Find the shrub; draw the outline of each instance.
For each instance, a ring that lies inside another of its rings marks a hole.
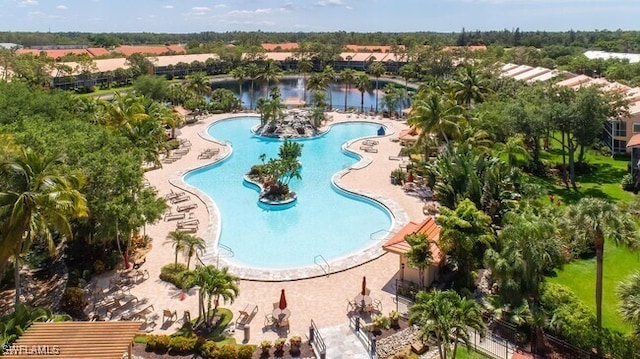
[[[195,345],[196,347],[197,338],[193,337],[190,338],[181,336],[170,337],[170,341],[169,345],[171,353],[178,354],[186,354],[194,351]]]
[[[237,359],[251,359],[256,348],[252,345],[242,345],[237,351]]]
[[[632,174],[625,174],[622,179],[621,183],[622,187],[623,190],[628,191],[633,191],[635,187],[634,185],[634,181],[633,176],[630,175]]]
[[[71,316],[76,317],[80,317],[84,316],[84,308],[88,305],[88,301],[85,299],[83,289],[76,287],[68,287],[65,291],[62,297],[61,304],[61,309]]]
[[[228,344],[224,344],[217,352],[217,356],[214,358],[219,359],[236,359],[237,357],[237,350],[235,345]]]
[[[161,268],[160,279],[167,282],[171,283],[177,286],[178,288],[186,290],[194,286],[195,275],[192,271],[188,271],[185,264],[181,263],[176,264],[173,263],[166,265]]]
[[[376,330],[385,329],[389,329],[390,325],[390,321],[388,317],[381,315],[374,315],[372,318],[372,323],[375,331]]]
[[[201,355],[205,358],[215,358],[217,354],[218,350],[218,348],[216,342],[212,341],[206,341],[205,343],[201,345],[200,350]]]
[[[160,353],[165,353],[170,347],[171,337],[164,335],[147,335],[147,343],[146,350],[155,352]]]
[[[98,274],[102,274],[105,270],[105,264],[104,262],[100,260],[96,260],[93,265],[93,267],[94,273]]]

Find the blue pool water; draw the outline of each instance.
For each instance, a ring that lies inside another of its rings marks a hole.
[[[299,195],[295,205],[284,210],[267,210],[258,205],[258,193],[255,187],[244,183],[243,178],[252,165],[260,163],[259,156],[264,153],[270,158],[276,158],[281,141],[254,136],[249,130],[260,122],[254,116],[216,122],[207,130],[210,136],[220,141],[230,142],[233,147],[233,155],[218,163],[185,174],[184,181],[206,193],[215,203],[220,212],[221,220],[220,244],[230,247],[234,255],[229,261],[241,266],[278,269],[312,265],[316,256],[321,254],[328,262],[360,251],[374,244],[370,234],[391,228],[392,222],[389,212],[376,202],[357,196],[346,194],[332,186],[331,179],[334,174],[351,166],[359,160],[357,156],[343,152],[340,145],[352,139],[368,136],[375,136],[379,125],[371,123],[350,123],[334,125],[326,134],[315,138],[302,140],[302,180],[293,180],[289,187]]]

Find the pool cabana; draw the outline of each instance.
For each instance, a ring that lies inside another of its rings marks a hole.
[[[90,358],[95,359],[121,359],[126,352],[131,359],[133,339],[140,331],[140,326],[144,323],[136,321],[115,321],[103,322],[99,321],[87,322],[70,322],[34,322],[21,337],[11,346],[15,353],[5,350],[3,358],[13,359],[26,358],[51,358],[80,359]]]
[[[402,281],[406,281],[418,284],[422,287],[428,287],[437,279],[440,268],[444,263],[445,256],[438,246],[439,240],[440,227],[432,216],[429,216],[421,223],[410,222],[383,245],[383,249],[387,252],[399,255],[399,272],[398,279]],[[405,235],[424,233],[431,243],[430,248],[433,260],[432,264],[424,270],[424,283],[419,283],[420,279],[419,270],[408,263],[407,253],[411,250],[410,244],[405,240]]]

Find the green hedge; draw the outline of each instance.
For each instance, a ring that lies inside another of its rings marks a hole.
[[[214,341],[200,337],[192,336],[147,335],[146,342],[146,351],[161,354],[168,353],[174,355],[179,355],[198,354],[207,359],[251,359],[252,355],[255,350],[255,346],[251,345],[242,345],[226,344],[220,345]]]
[[[186,269],[186,265],[182,263],[176,264],[172,263],[167,265],[166,265],[161,268],[160,279],[167,282],[171,283],[175,285],[180,289],[187,290],[191,288],[195,285],[195,276],[194,272]]]

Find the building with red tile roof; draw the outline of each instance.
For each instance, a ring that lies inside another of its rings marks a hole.
[[[410,244],[404,238],[408,235],[423,233],[431,243],[430,248],[433,260],[432,264],[424,270],[424,281],[423,286],[429,287],[436,279],[441,266],[444,262],[445,256],[438,246],[439,241],[440,227],[432,216],[428,216],[422,223],[410,222],[385,243],[383,245],[383,249],[387,252],[399,255],[399,280],[419,283],[420,279],[419,270],[410,265],[406,256],[411,250]]]
[[[132,46],[124,45],[126,46],[121,46],[113,50],[113,51],[121,54],[127,57],[137,53],[145,55],[159,55],[173,53],[186,53],[185,49],[179,46],[175,45],[167,46],[163,45],[149,46]]]
[[[371,52],[384,53],[388,53],[392,52],[392,46],[384,45],[346,45],[345,48],[347,51],[360,52]],[[399,49],[404,49],[404,45],[400,45],[396,47]]]
[[[269,52],[275,52],[282,51],[289,52],[298,49],[298,44],[294,42],[288,42],[286,43],[265,43],[261,44],[262,48]]]

